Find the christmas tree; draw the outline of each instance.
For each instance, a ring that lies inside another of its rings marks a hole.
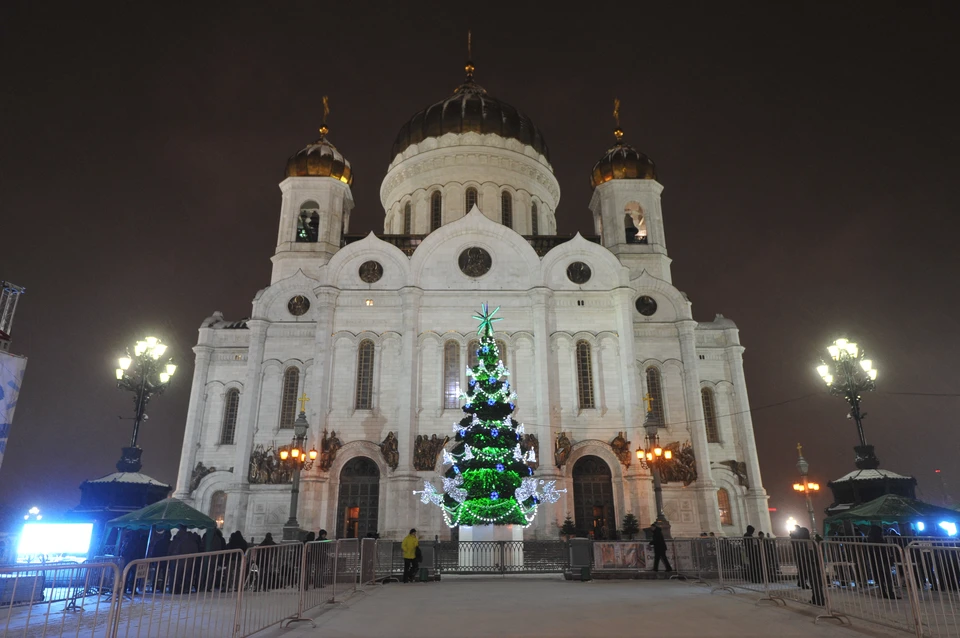
[[[465,417],[453,426],[457,443],[451,452],[443,451],[443,464],[447,469],[443,481],[443,493],[438,492],[428,480],[423,491],[415,491],[424,503],[432,502],[441,507],[446,522],[451,528],[457,525],[518,524],[526,527],[534,520],[539,504],[556,502],[560,496],[554,481],[537,480],[529,464],[537,462],[533,450],[523,451],[520,443],[524,433],[523,426],[512,418],[515,396],[507,378],[510,374],[500,357],[494,336],[493,323],[501,319],[494,317],[499,307],[490,312],[484,303],[481,312],[473,317],[481,322],[477,333],[480,338],[476,365],[466,370],[470,388],[461,395]]]

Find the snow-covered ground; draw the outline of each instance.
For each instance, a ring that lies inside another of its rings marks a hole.
[[[708,587],[674,581],[615,580],[582,582],[565,581],[559,576],[459,577],[431,583],[393,584],[376,587],[366,594],[356,594],[340,607],[324,606],[310,614],[318,628],[303,623],[286,630],[269,630],[260,635],[266,637],[315,636],[353,638],[369,637],[424,638],[515,636],[534,638],[645,636],[758,638],[783,637],[862,638],[866,636],[907,636],[907,633],[873,626],[854,619],[854,627],[841,627],[828,619],[815,625],[812,608],[794,605],[787,609],[765,603],[757,605],[755,596],[711,593]]]

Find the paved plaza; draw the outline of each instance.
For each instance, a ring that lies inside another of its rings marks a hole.
[[[755,604],[755,599],[745,595],[711,594],[709,587],[674,581],[608,581],[568,582],[557,576],[476,577],[446,577],[440,583],[388,584],[356,595],[340,606],[323,608],[312,614],[318,628],[305,623],[287,630],[268,630],[262,636],[313,636],[355,638],[428,638],[512,636],[555,638],[570,637],[582,638],[642,635],[680,637],[826,637],[905,636],[910,634],[873,626],[854,619],[854,625],[841,627],[829,619],[814,625],[813,608],[795,605],[787,609],[766,603]]]

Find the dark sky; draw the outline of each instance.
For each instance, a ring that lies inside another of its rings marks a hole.
[[[17,508],[36,503],[50,510],[75,505],[80,481],[109,473],[129,435],[131,396],[115,388],[112,369],[124,346],[151,332],[168,342],[181,367],[168,394],[154,400],[142,438],[146,473],[175,482],[199,323],[216,309],[233,318],[247,317],[253,295],[268,283],[280,207],[279,183],[286,158],[317,136],[323,94],[332,96],[331,137],[356,170],[351,231],[383,230],[379,191],[395,134],[412,113],[448,95],[461,80],[466,30],[473,28],[477,80],[493,94],[529,114],[545,134],[563,194],[557,213],[559,233],[590,232],[588,172],[612,141],[611,101],[620,97],[626,140],[656,160],[662,184],[664,215],[675,284],[689,295],[698,321],[723,313],[739,324],[764,482],[779,515],[804,513],[793,490],[796,442],[803,441],[814,479],[824,483],[852,469],[856,433],[842,400],[828,397],[814,369],[824,345],[844,334],[866,346],[880,370],[878,392],[866,396],[866,433],[887,469],[918,476],[923,497],[938,503],[943,496],[932,469],[941,467],[949,488],[960,489],[958,454],[958,233],[957,11],[929,3],[754,3],[581,3],[577,12],[561,13],[548,3],[328,3],[4,3],[0,10],[0,132],[0,277],[28,287],[13,325],[14,350],[31,358],[0,477],[0,500]]]

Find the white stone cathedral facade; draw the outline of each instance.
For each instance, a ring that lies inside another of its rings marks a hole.
[[[425,537],[451,538],[438,509],[421,503],[412,492],[441,473],[439,447],[463,415],[458,398],[477,338],[474,314],[484,302],[500,307],[497,335],[517,395],[515,416],[536,439],[537,475],[568,489],[558,504],[543,506],[524,538],[555,539],[568,513],[583,533],[611,539],[627,513],[634,513],[646,527],[656,516],[651,473],[633,453],[644,441],[645,396],[661,424],[660,443],[673,443],[680,459],[663,488],[665,512],[675,535],[740,534],[748,524],[770,531],[766,492],[762,486],[737,328],[729,319],[694,320],[691,302],[672,283],[659,184],[653,162],[620,139],[592,168],[594,237],[558,235],[555,213],[561,195],[542,135],[527,117],[475,84],[469,64],[467,80],[451,96],[417,113],[402,128],[379,192],[385,215],[383,235],[347,235],[353,202],[351,165],[321,132],[321,138],[287,160],[271,283],[255,294],[250,318],[231,322],[217,312],[200,327],[176,496],[249,536],[279,535],[289,515],[290,473],[276,451],[290,444],[300,396],[306,395],[307,446],[319,449],[318,459],[302,474],[298,519],[303,530],[327,529],[331,538],[377,533],[398,540],[413,526]]]

